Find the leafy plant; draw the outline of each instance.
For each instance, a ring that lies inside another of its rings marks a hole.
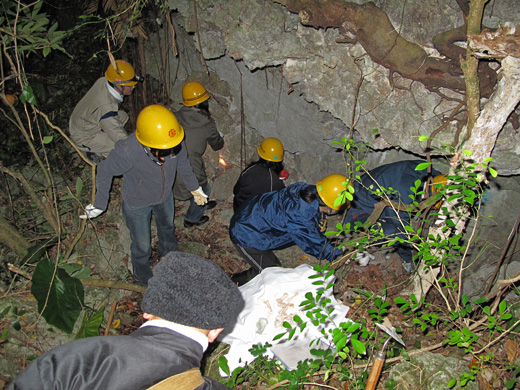
[[[31,292],[37,300],[39,311],[48,323],[69,334],[72,332],[75,323],[84,306],[83,297],[84,293],[82,283],[77,279],[69,276],[66,271],[59,267],[48,259],[41,259],[34,272]]]

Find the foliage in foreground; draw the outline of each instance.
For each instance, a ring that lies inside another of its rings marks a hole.
[[[502,361],[497,354],[502,343],[509,338],[513,340],[520,329],[520,321],[513,311],[520,309],[509,303],[500,295],[472,298],[462,294],[462,281],[459,277],[465,264],[468,243],[457,229],[456,219],[468,210],[473,217],[478,220],[481,199],[483,194],[479,178],[482,168],[488,169],[489,158],[481,167],[472,163],[459,167],[449,176],[447,185],[437,185],[437,194],[423,203],[419,200],[425,192],[420,182],[414,183],[412,204],[406,207],[406,212],[410,213],[410,220],[420,220],[419,229],[402,222],[407,235],[406,240],[385,236],[383,232],[373,226],[360,224],[352,227],[339,224],[333,235],[343,237],[352,237],[342,244],[353,248],[354,254],[375,246],[391,246],[397,242],[407,242],[416,249],[415,262],[420,267],[442,268],[442,272],[434,286],[441,299],[431,303],[424,296],[419,298],[412,294],[389,299],[384,290],[377,294],[365,294],[366,318],[359,321],[347,321],[334,324],[331,318],[333,311],[322,294],[335,286],[326,282],[333,272],[328,265],[315,266],[315,283],[323,288],[315,295],[308,293],[300,308],[305,313],[305,317],[295,316],[293,325],[285,321],[286,332],[275,337],[273,343],[284,336],[290,340],[299,332],[310,326],[319,327],[326,323],[333,323],[333,328],[327,331],[321,329],[322,338],[336,348],[327,350],[312,349],[314,360],[300,362],[297,370],[289,371],[275,361],[266,358],[263,354],[269,346],[253,346],[251,352],[257,359],[250,364],[230,372],[224,357],[219,360],[220,367],[227,376],[226,383],[232,387],[264,385],[298,390],[309,384],[332,384],[334,380],[348,384],[351,389],[364,388],[368,374],[364,369],[367,362],[367,351],[380,349],[385,335],[375,330],[374,323],[383,323],[391,310],[400,311],[405,325],[424,335],[433,334],[443,341],[434,348],[458,348],[472,362],[471,371],[451,380],[445,387],[451,388],[458,384],[463,387],[470,381],[474,381],[485,367],[495,366],[495,377],[508,389],[515,388],[520,371],[515,365],[519,361]],[[388,202],[388,207],[395,207],[388,196],[394,189],[378,187],[370,190]],[[443,236],[435,236],[428,233],[428,228],[441,216]],[[397,347],[388,352],[407,360],[414,349]],[[358,167],[353,172],[361,171],[365,161],[360,160]],[[343,143],[350,149],[353,141],[344,139]],[[417,170],[426,169],[430,163],[418,165]],[[518,296],[519,292],[512,284],[509,290]],[[444,200],[443,207],[431,207]],[[355,173],[353,180],[360,180],[360,175]],[[417,344],[415,348],[420,349],[428,346]],[[399,211],[405,206],[400,202]],[[387,383],[388,387],[393,388],[393,383]]]

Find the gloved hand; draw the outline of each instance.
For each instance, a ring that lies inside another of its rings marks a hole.
[[[202,206],[206,204],[208,200],[208,196],[204,193],[201,187],[199,185],[199,188],[194,191],[191,191],[191,195],[192,194],[197,205]]]
[[[104,212],[104,210],[96,208],[91,204],[90,204],[85,207],[85,214],[79,216],[80,219],[85,219],[89,218],[90,219],[94,218],[98,216]]]
[[[326,232],[327,228],[327,221],[326,217],[324,213],[320,213],[319,225],[320,231],[321,232],[323,233]]]
[[[282,180],[286,180],[289,176],[289,172],[285,169],[284,169],[280,172],[279,179]]]
[[[357,254],[356,259],[358,261],[359,265],[363,267],[368,265],[371,259],[372,261],[375,257],[375,256],[365,251],[362,252]]]

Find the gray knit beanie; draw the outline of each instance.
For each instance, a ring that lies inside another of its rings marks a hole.
[[[163,319],[183,325],[208,330],[222,328],[233,325],[240,311],[244,305],[244,301],[237,287],[218,265],[210,261],[189,253],[173,251],[164,256],[153,270],[154,275],[148,282],[148,287],[145,291],[141,307],[143,312],[157,316]]]

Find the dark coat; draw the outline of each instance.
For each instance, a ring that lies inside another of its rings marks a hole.
[[[207,113],[199,108],[189,107],[182,107],[175,115],[185,132],[185,142],[187,149],[189,161],[200,186],[204,188],[207,183],[207,176],[203,156],[208,144],[215,151],[221,150],[224,145],[224,139],[219,133],[212,117]],[[192,194],[186,187],[182,178],[178,177],[174,185],[174,198],[180,200],[187,200],[192,198]]]
[[[303,182],[299,182],[290,185],[283,189],[255,196],[245,203],[233,216],[230,223],[230,235],[237,244],[245,248],[252,248],[264,251],[281,249],[297,245],[306,253],[319,259],[334,260],[342,253],[335,248],[320,230],[319,223],[320,214],[318,201],[314,200],[311,204],[304,201],[299,195],[301,189],[306,188],[316,191],[316,187]]]
[[[427,170],[415,171],[417,165],[425,162],[418,160],[407,160],[379,166],[361,177],[361,183],[357,181],[354,184],[355,191],[353,200],[345,218],[344,223],[351,223],[352,227],[357,221],[364,223],[374,210],[374,206],[383,199],[374,193],[380,186],[387,190],[392,189],[394,190],[388,195],[391,200],[407,205],[411,204],[414,200],[412,191],[410,187],[414,186],[415,181],[418,180],[424,185],[429,176]],[[381,225],[386,236],[396,236],[405,239],[406,237],[403,226],[394,210],[390,207],[386,207],[383,211],[378,221]],[[397,252],[407,264],[412,262],[412,254],[411,247],[407,244],[396,243],[394,246]],[[410,215],[406,212],[400,211],[399,216],[405,225],[410,225]],[[437,170],[432,170],[433,176],[440,174]]]
[[[201,345],[189,338],[169,329],[153,326],[145,326],[129,335],[121,336],[103,336],[80,339],[55,348],[44,353],[29,365],[9,386],[7,390],[99,390],[103,389],[118,390],[135,390],[146,389],[164,379],[200,365],[204,353]],[[215,389],[229,389],[226,386],[209,378],[204,378],[205,383],[197,388],[198,390]]]
[[[183,177],[191,190],[196,190],[199,185],[188,160],[184,140],[176,149],[176,155],[166,157],[163,164],[159,165],[157,159],[137,139],[135,133],[124,140],[118,141],[108,157],[97,166],[96,181],[96,194],[94,206],[102,210],[106,210],[109,200],[109,195],[112,184],[113,177],[123,175],[123,182],[122,197],[124,202],[132,206],[139,207],[160,204],[172,196],[172,189],[176,176]]]
[[[234,196],[233,203],[234,212],[236,212],[243,203],[255,196],[268,192],[280,190],[285,188],[285,183],[280,179],[278,174],[273,170],[260,164],[253,164],[243,170],[239,178],[234,187],[233,192]]]

